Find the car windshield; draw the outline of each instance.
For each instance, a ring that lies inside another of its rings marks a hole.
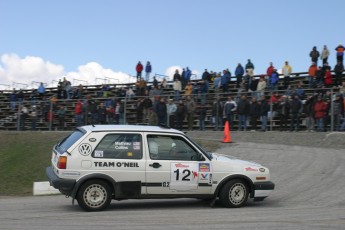
[[[65,152],[69,148],[78,140],[85,134],[80,130],[77,130],[65,138],[56,146],[56,150],[61,154]]]

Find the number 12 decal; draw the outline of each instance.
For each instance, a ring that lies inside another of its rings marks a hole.
[[[188,190],[193,190],[197,189],[198,183],[198,163],[171,163],[170,184],[170,189],[181,190],[185,191]]]

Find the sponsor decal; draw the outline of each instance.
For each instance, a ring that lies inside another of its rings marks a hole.
[[[103,151],[101,150],[97,150],[94,152],[94,156],[96,157],[103,158]]]
[[[174,167],[179,168],[189,168],[189,165],[184,164],[180,163],[174,165],[176,166]]]
[[[265,172],[265,169],[264,168],[260,168],[259,171],[261,172]]]
[[[250,167],[245,168],[246,171],[249,171],[256,172],[260,170]]]
[[[127,155],[128,157],[132,157],[133,155],[133,153],[132,152],[128,152]]]
[[[205,174],[201,173],[200,176],[201,174],[201,179],[207,179],[208,178],[208,174]]]
[[[198,177],[198,172],[192,171],[193,173],[194,179]]]
[[[89,141],[92,142],[96,142],[96,138],[90,138]]]
[[[130,142],[117,142],[113,143],[115,144],[115,149],[126,150],[130,149],[128,148],[133,144]]]
[[[117,168],[124,167],[128,167],[132,168],[139,167],[138,162],[94,162],[94,166],[97,167],[119,167]]]
[[[135,145],[133,145],[133,150],[140,150],[140,144],[139,146]]]
[[[85,156],[89,155],[92,151],[92,149],[91,145],[87,143],[84,143],[80,145],[78,149],[79,153],[84,156]]]
[[[210,164],[208,163],[199,163],[199,171],[202,172],[210,172]]]
[[[199,164],[197,163],[171,163],[171,168],[169,188],[171,190],[183,191],[196,190],[198,187],[199,174],[198,172]]]

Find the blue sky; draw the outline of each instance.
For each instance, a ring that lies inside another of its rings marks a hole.
[[[341,0],[322,1],[318,0],[289,0],[285,1],[269,0],[215,0],[211,1],[201,0],[144,0],[50,0],[0,0],[0,11],[1,34],[0,39],[0,84],[9,84],[14,81],[20,82],[43,81],[47,83],[65,76],[69,78],[87,79],[91,85],[94,78],[104,76],[129,79],[123,76],[135,74],[135,66],[138,61],[152,61],[153,73],[170,74],[177,67],[189,67],[200,76],[204,68],[218,72],[228,67],[233,73],[237,63],[245,64],[249,57],[255,65],[255,73],[260,74],[265,72],[271,60],[278,69],[283,66],[285,60],[289,60],[294,72],[307,71],[310,64],[309,53],[314,45],[321,51],[323,45],[328,45],[331,52],[329,60],[331,67],[335,65],[335,47],[345,41],[344,18],[345,1]]]

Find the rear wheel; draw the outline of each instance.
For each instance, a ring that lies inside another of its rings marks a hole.
[[[109,185],[109,184],[104,181],[100,180],[91,180],[86,182],[80,187],[80,188],[77,195],[77,200],[80,207],[87,211],[99,211],[103,210],[108,207],[111,201],[112,193],[112,191]]]
[[[223,205],[228,208],[236,208],[244,206],[248,200],[249,192],[248,186],[246,182],[237,178],[226,183],[222,188],[219,195],[220,200]]]

